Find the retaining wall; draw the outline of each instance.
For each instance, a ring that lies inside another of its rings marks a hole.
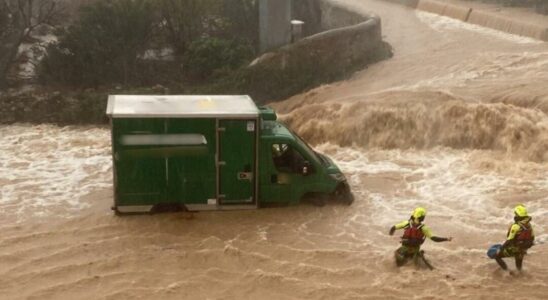
[[[374,22],[378,22],[378,26],[380,29],[380,19],[377,15],[370,13],[363,13],[351,10],[344,6],[331,2],[328,0],[320,0],[321,14],[321,18],[322,26],[324,30],[329,30],[351,26],[366,22],[372,19]]]
[[[469,17],[472,10],[471,8],[463,7],[443,2],[436,1],[430,0],[420,0],[417,5],[417,9],[449,17],[463,21],[467,21]]]
[[[418,4],[419,0],[383,0],[385,1],[394,3],[410,7],[411,8],[416,8]]]
[[[287,0],[259,0],[259,19],[260,45],[261,51],[269,50],[287,44],[291,39],[291,27],[290,23],[291,19],[291,1]]]
[[[504,16],[496,15],[495,13],[485,12],[478,10],[473,10],[468,20],[469,23],[486,27],[513,34],[530,37],[541,40],[548,41],[548,27],[543,27],[539,25],[527,23],[526,21],[512,19]]]
[[[480,9],[475,9],[465,6],[457,5],[441,1],[431,0],[418,0],[416,9],[452,18],[473,24],[509,33],[533,38],[545,41],[548,41],[548,25],[543,25],[530,23],[526,20],[516,18],[508,16],[498,15],[497,13],[484,11]],[[391,2],[400,2],[396,0],[385,0]],[[408,4],[402,2],[402,4],[409,6]]]
[[[321,0],[321,12],[322,26],[326,31],[313,35],[269,53],[264,54],[253,62],[249,68],[250,86],[257,90],[251,93],[255,99],[260,101],[282,99],[289,96],[322,83],[332,81],[361,68],[368,64],[391,56],[391,49],[382,39],[381,21],[379,17],[371,13],[360,13],[328,0]]]

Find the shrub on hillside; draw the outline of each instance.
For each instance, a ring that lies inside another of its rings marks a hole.
[[[184,58],[184,69],[189,72],[192,77],[199,79],[206,79],[212,76],[215,72],[226,73],[226,71],[235,70],[250,60],[254,53],[253,47],[246,43],[238,40],[228,40],[217,38],[203,38],[192,43],[186,52]]]
[[[159,84],[171,86],[181,86],[185,77],[193,83],[203,84],[241,66],[250,60],[254,54],[256,48],[258,24],[257,13],[257,2],[253,0],[164,0],[160,1],[148,0],[97,0],[91,4],[82,8],[79,15],[71,26],[57,32],[60,41],[47,48],[47,54],[38,68],[38,74],[42,83],[84,87],[91,87],[121,85],[128,86],[149,86]],[[165,50],[174,54],[168,60],[156,57],[153,53],[161,53]]]
[[[66,30],[58,32],[60,37],[59,42],[49,47],[46,55],[38,69],[39,75],[42,81],[80,86],[97,86],[102,84],[131,83],[137,83],[143,80],[142,76],[139,70],[141,62],[139,58],[147,49],[153,31],[154,21],[154,15],[150,13],[151,5],[148,0],[118,0],[113,2],[101,1],[85,7],[81,11],[79,21],[71,26]]]

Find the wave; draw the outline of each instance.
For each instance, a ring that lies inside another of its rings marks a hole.
[[[436,91],[389,91],[369,96],[352,102],[340,103],[324,102],[304,106],[292,107],[292,111],[279,117],[312,144],[331,143],[341,146],[356,146],[366,148],[395,149],[427,149],[439,146],[460,149],[498,150],[533,161],[548,161],[548,117],[542,110],[535,108],[538,104],[534,99],[530,102],[500,98],[504,102],[475,102],[462,99],[446,92]],[[513,104],[519,103],[523,108]]]

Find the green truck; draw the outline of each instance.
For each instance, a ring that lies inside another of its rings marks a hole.
[[[117,214],[153,212],[167,210],[215,210],[248,209],[281,204],[296,204],[305,198],[317,205],[324,205],[328,199],[334,198],[349,205],[354,199],[345,177],[333,161],[325,155],[316,152],[297,135],[277,120],[275,112],[271,108],[257,107],[249,96],[176,96],[110,95],[108,101],[107,114],[111,120],[114,190],[114,209]]]

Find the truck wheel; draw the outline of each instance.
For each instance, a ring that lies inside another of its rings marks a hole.
[[[345,195],[344,199],[342,201],[343,204],[350,205],[354,202],[354,196],[350,191],[349,193]]]
[[[310,199],[311,203],[315,206],[322,207],[326,205],[328,200],[328,196],[324,194],[314,194]]]
[[[338,201],[342,203],[347,205],[351,205],[354,201],[354,196],[351,192],[349,186],[346,184],[341,184],[334,193],[334,198]]]
[[[311,204],[315,206],[322,207],[326,205],[328,201],[329,197],[329,195],[321,193],[309,193],[304,196],[303,196],[302,200]]]
[[[315,206],[321,207],[326,205],[328,201],[332,198],[333,198],[331,194],[319,193],[308,193],[301,197],[301,203],[309,203]]]

